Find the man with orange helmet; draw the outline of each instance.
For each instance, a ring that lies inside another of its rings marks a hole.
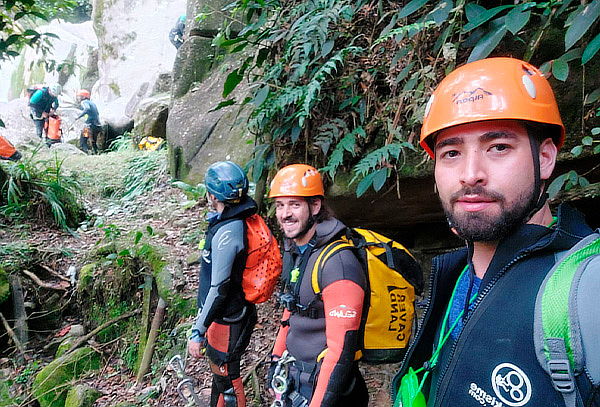
[[[435,161],[434,176],[439,197],[452,230],[467,243],[465,249],[436,257],[433,261],[429,301],[423,322],[394,382],[398,406],[524,406],[531,407],[596,405],[600,372],[599,320],[590,306],[600,286],[598,278],[578,293],[579,321],[589,332],[581,337],[586,354],[588,373],[568,374],[567,369],[548,374],[538,360],[543,360],[544,350],[534,347],[534,331],[539,328],[534,317],[536,298],[544,280],[562,254],[592,232],[580,213],[566,205],[561,205],[556,216],[550,210],[545,189],[555,166],[557,152],[564,143],[565,131],[550,84],[537,68],[526,62],[510,58],[490,58],[464,65],[448,75],[435,90],[427,104],[421,134],[421,145]],[[557,348],[552,354],[568,364],[567,352]],[[424,391],[410,393],[411,382]]]
[[[97,146],[97,138],[102,129],[99,117],[99,113],[96,104],[90,100],[91,95],[89,91],[84,89],[82,89],[77,92],[77,100],[80,105],[81,114],[75,119],[77,120],[85,116],[86,116],[85,126],[81,133],[79,142],[81,150],[88,154],[89,150],[89,142],[91,141],[92,148],[95,155],[98,151]]]
[[[359,407],[368,405],[368,394],[366,386],[354,356],[359,348],[359,335],[366,285],[365,273],[355,254],[348,250],[342,250],[331,256],[322,266],[320,275],[322,291],[318,296],[312,289],[310,271],[326,246],[340,237],[347,230],[344,224],[332,216],[325,205],[322,179],[317,170],[309,165],[295,164],[283,168],[277,173],[272,182],[269,197],[274,198],[278,223],[286,238],[283,262],[283,274],[284,290],[279,295],[279,301],[285,307],[280,330],[274,348],[267,382],[275,399],[274,406],[354,406]]]

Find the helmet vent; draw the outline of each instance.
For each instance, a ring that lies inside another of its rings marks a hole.
[[[431,95],[430,99],[429,99],[425,108],[424,118],[425,117],[427,117],[430,111],[431,107],[432,104],[434,99],[434,95]]]
[[[537,91],[535,85],[531,79],[530,80],[529,76],[523,75],[522,78],[522,82],[527,92],[531,98],[535,99],[537,94]]]

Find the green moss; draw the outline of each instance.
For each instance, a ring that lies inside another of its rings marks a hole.
[[[83,266],[79,271],[78,286],[78,290],[84,291],[88,289],[91,284],[93,284],[94,274],[95,268],[96,270],[97,263],[92,263]]]
[[[111,83],[107,85],[117,97],[120,97],[121,95],[120,89],[118,85],[116,83],[112,82]]]
[[[65,403],[65,407],[91,407],[94,403],[101,395],[99,391],[87,385],[80,384],[74,387],[68,392]]]
[[[64,407],[68,389],[70,382],[79,378],[91,370],[98,370],[100,367],[100,356],[96,351],[89,347],[85,347],[74,351],[73,353],[66,355],[54,360],[38,373],[34,381],[32,388],[32,393],[39,403],[41,407]]]
[[[0,303],[1,303],[8,299],[9,295],[10,295],[10,286],[8,278],[8,274],[1,268],[0,269]]]
[[[77,338],[73,337],[69,337],[67,338],[61,342],[55,354],[55,358],[58,358],[62,356],[70,349],[77,339]]]

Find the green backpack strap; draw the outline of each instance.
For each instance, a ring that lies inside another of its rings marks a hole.
[[[600,255],[600,233],[596,232],[586,237],[567,252],[563,257],[548,273],[538,292],[535,305],[534,324],[534,342],[537,356],[542,368],[550,375],[554,388],[564,397],[566,407],[576,407],[579,396],[576,386],[575,376],[583,370],[585,363],[580,329],[576,303],[578,284],[586,265],[595,257]]]

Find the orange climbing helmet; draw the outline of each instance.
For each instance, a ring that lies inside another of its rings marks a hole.
[[[324,196],[324,189],[322,179],[319,173],[314,167],[304,164],[293,164],[285,167],[278,171],[271,183],[269,198],[296,196],[308,197],[315,196]]]
[[[437,87],[426,106],[420,138],[420,144],[433,159],[433,140],[436,133],[450,127],[467,123],[489,120],[507,119],[528,121],[551,125],[557,130],[551,135],[558,149],[563,145],[565,137],[565,128],[562,122],[554,94],[548,81],[538,69],[529,63],[513,58],[500,57],[485,59],[466,64],[450,73]]]
[[[79,98],[84,99],[90,99],[91,95],[90,91],[89,91],[85,89],[81,89],[77,92],[76,96]]]

